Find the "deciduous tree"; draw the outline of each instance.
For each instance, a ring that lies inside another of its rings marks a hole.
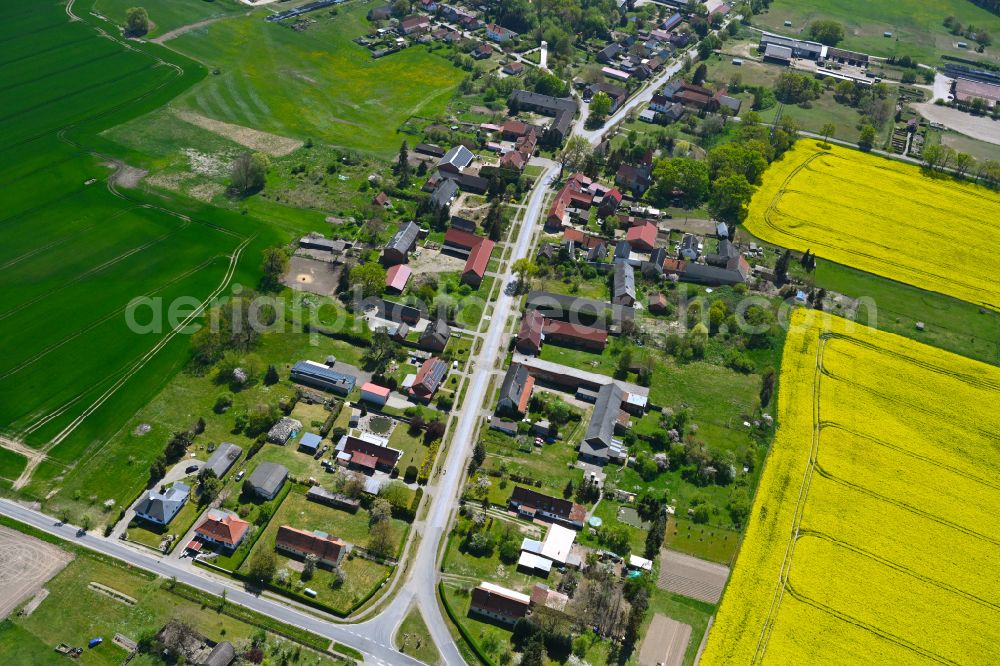
[[[149,29],[149,17],[146,9],[142,7],[134,7],[128,9],[126,13],[126,33],[130,36],[138,36],[145,35]]]

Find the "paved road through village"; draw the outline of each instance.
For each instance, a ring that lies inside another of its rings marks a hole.
[[[273,599],[251,593],[234,581],[224,580],[187,564],[159,557],[130,547],[116,540],[89,534],[79,534],[76,528],[10,501],[0,499],[0,513],[14,519],[164,577],[176,576],[177,580],[211,594],[219,594],[225,589],[229,603],[235,603],[363,651],[366,655],[366,664],[402,666],[421,663],[392,648],[393,635],[413,602],[419,607],[444,662],[450,666],[465,664],[451,634],[437,597],[438,558],[453,511],[458,505],[466,462],[470,456],[493,372],[504,351],[504,337],[517,297],[502,287],[494,304],[486,336],[479,355],[472,359],[469,389],[452,433],[448,449],[435,485],[429,488],[430,504],[418,546],[407,566],[406,575],[392,601],[373,618],[359,624],[340,624]],[[530,255],[535,234],[543,217],[543,206],[559,171],[559,164],[550,160],[534,158],[532,164],[541,165],[544,169],[532,191],[501,281],[505,285],[514,278],[511,267],[516,260]],[[596,146],[608,131],[636,108],[648,102],[656,91],[682,68],[679,60],[666,68],[614,114],[605,125],[596,129],[585,129],[590,109],[584,104],[573,132]]]

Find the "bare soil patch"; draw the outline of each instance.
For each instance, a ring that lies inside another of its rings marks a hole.
[[[278,157],[290,154],[303,145],[302,141],[265,132],[242,126],[216,120],[188,111],[175,111],[177,117],[187,122],[224,137],[252,150],[263,152],[269,155]]]
[[[942,124],[949,128],[967,136],[990,143],[1000,145],[1000,123],[989,118],[973,116],[958,110],[943,106],[938,106],[932,103],[920,103],[911,105],[915,110],[930,121]]]
[[[334,295],[342,267],[344,266],[299,256],[293,256],[289,262],[289,268],[283,280],[283,284],[295,290],[326,296]]]
[[[729,569],[723,565],[703,560],[684,554],[665,549],[661,553],[661,565],[659,578],[657,584],[662,589],[710,603],[718,603],[729,574]]]
[[[0,619],[5,618],[24,601],[34,596],[42,586],[72,560],[72,556],[56,546],[9,528],[0,526]]]
[[[111,184],[126,188],[133,188],[137,186],[148,173],[148,171],[121,163],[110,165],[117,168],[116,170],[110,177]]]
[[[420,256],[411,256],[409,265],[414,274],[440,273],[460,271],[464,269],[465,261],[456,257],[444,254],[439,249],[429,249],[425,247],[420,250]]]
[[[661,614],[657,613],[653,618],[641,645],[638,661],[641,666],[681,666],[690,638],[692,630],[691,626],[671,619]]]

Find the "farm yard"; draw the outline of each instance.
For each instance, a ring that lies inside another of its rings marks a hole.
[[[902,0],[895,2],[868,2],[864,0],[774,0],[767,12],[753,17],[753,25],[766,30],[808,38],[808,26],[813,20],[832,19],[844,23],[844,41],[838,46],[883,57],[909,55],[919,57],[921,62],[936,64],[943,53],[956,56],[969,54],[969,49],[960,49],[956,43],[963,38],[952,36],[942,22],[945,16],[955,16],[963,25],[972,24],[985,28],[994,36],[1000,29],[1000,18],[966,0],[935,0],[929,3],[922,0]],[[1000,52],[994,46],[978,56],[1000,63]],[[885,30],[893,33],[891,38],[883,37]],[[791,27],[783,26],[786,20],[793,22]]]
[[[991,664],[1000,618],[996,562],[1000,537],[990,511],[1000,502],[1000,490],[993,478],[1000,461],[994,441],[1000,425],[991,406],[1000,384],[1000,370],[832,316],[821,322],[817,314],[798,309],[792,320],[779,388],[778,431],[771,459],[764,473],[743,548],[726,591],[704,655],[705,663],[799,663],[831,660],[855,662],[922,663],[929,660],[968,664]],[[759,585],[762,580],[776,580],[775,586]]]
[[[172,589],[169,583],[151,574],[107,561],[85,550],[72,557],[71,553],[54,544],[42,543],[46,549],[52,549],[65,566],[46,586],[50,593],[30,614],[14,615],[0,623],[0,651],[6,664],[66,664],[71,662],[53,650],[57,645],[86,646],[90,637],[103,636],[105,641],[99,648],[85,650],[76,661],[85,665],[113,666],[121,663],[128,655],[112,638],[117,632],[136,641],[146,633],[156,633],[171,619],[188,623],[200,634],[214,641],[248,641],[263,626],[277,627],[280,623],[232,605],[222,613],[216,597],[206,596],[187,599],[182,585]],[[344,666],[344,661],[267,632],[264,650],[266,659],[280,661],[280,654],[299,648],[300,657],[295,663],[305,666]],[[151,655],[139,654],[129,663],[147,665],[163,662]],[[301,630],[294,630],[300,638],[320,645],[322,640]],[[17,541],[32,538],[15,532]]]
[[[809,250],[820,257],[925,289],[950,295],[995,310],[1000,309],[1000,299],[995,288],[991,247],[973,240],[988,237],[994,221],[1000,217],[1000,194],[978,186],[925,176],[918,168],[835,146],[826,151],[816,142],[805,139],[766,172],[764,182],[752,200],[746,226],[750,232],[764,240],[802,252]]]

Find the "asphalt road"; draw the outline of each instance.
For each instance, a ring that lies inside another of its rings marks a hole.
[[[52,518],[4,499],[0,499],[0,514],[4,515],[48,533],[166,578],[176,577],[177,581],[218,596],[225,588],[228,603],[234,603],[332,640],[354,647],[366,653],[368,664],[417,666],[421,662],[395,651],[390,644],[366,635],[358,629],[358,625],[343,625],[335,624],[281,603],[248,592],[236,582],[222,581],[209,578],[206,574],[131,548],[117,541],[86,533],[80,534],[77,527],[59,522]]]
[[[55,519],[0,498],[0,513],[47,532],[167,578],[175,576],[178,581],[217,596],[225,589],[229,601],[360,650],[366,654],[366,664],[401,666],[422,663],[392,648],[393,635],[413,603],[420,608],[433,640],[446,664],[457,666],[465,663],[448,629],[449,622],[443,615],[437,598],[438,554],[446,537],[452,511],[457,507],[465,465],[470,456],[491,376],[504,350],[501,343],[517,297],[502,288],[492,310],[490,323],[479,355],[473,358],[469,388],[436,484],[427,490],[431,502],[419,545],[408,566],[407,577],[391,602],[372,619],[358,624],[337,624],[280,602],[251,593],[235,582],[221,579],[199,569],[133,549],[115,540],[78,532],[76,527],[59,523]],[[500,278],[506,284],[514,277],[509,267],[517,260],[531,255],[533,237],[542,219],[544,202],[559,169],[558,163],[536,158],[533,163],[543,165],[544,170],[530,196],[506,271]],[[624,119],[631,110],[648,102],[660,87],[682,68],[680,60],[670,65],[621,108],[599,129],[585,129],[590,107],[584,105],[573,132],[596,146],[605,133]]]
[[[437,486],[434,490],[421,541],[410,567],[410,577],[404,585],[403,590],[379,616],[357,627],[378,636],[393,636],[411,601],[415,601],[424,616],[433,639],[446,664],[465,664],[448,630],[448,620],[443,616],[438,604],[437,591],[438,551],[446,537],[452,511],[456,508],[466,463],[471,454],[475,433],[481,417],[480,407],[484,404],[492,372],[503,352],[502,338],[517,298],[502,288],[492,310],[490,324],[479,356],[472,359],[472,372],[463,410],[456,423]],[[533,246],[532,239],[542,217],[543,204],[551,182],[558,169],[558,164],[546,161],[545,169],[530,197],[503,280],[505,284],[514,278],[509,267],[518,259],[528,256]]]

